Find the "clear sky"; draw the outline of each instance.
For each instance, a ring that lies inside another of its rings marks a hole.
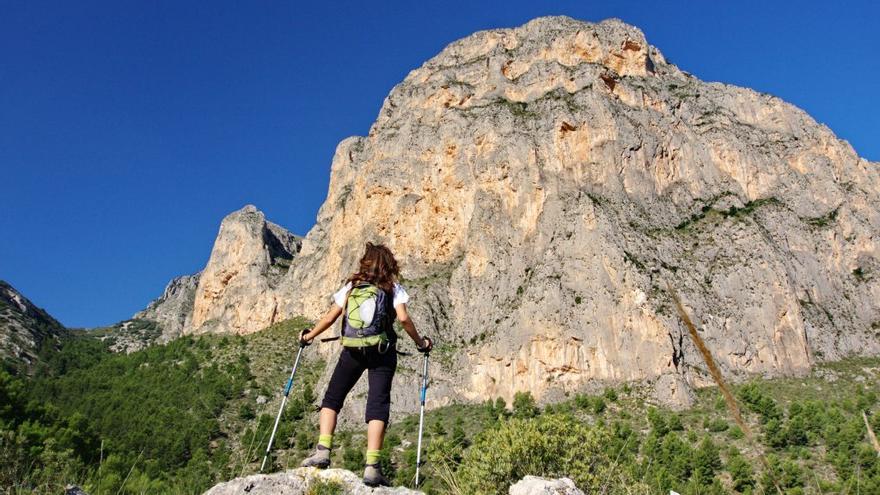
[[[307,233],[326,194],[330,163],[336,144],[346,136],[366,134],[390,88],[449,43],[480,29],[517,26],[539,15],[563,14],[592,22],[615,16],[640,27],[669,60],[703,80],[727,82],[774,94],[799,106],[847,140],[864,157],[880,162],[880,33],[880,8],[876,2],[742,1],[485,1],[329,2],[271,1],[0,1],[0,276],[70,327],[99,326],[125,319],[159,295],[171,277],[198,271],[205,265],[222,216],[251,202],[273,220],[299,234]]]

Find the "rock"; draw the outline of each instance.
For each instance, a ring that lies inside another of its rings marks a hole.
[[[336,485],[340,489],[339,493],[358,495],[370,494],[401,495],[417,495],[423,492],[400,487],[392,488],[383,487],[373,488],[364,485],[360,477],[349,471],[338,469],[319,470],[314,468],[299,468],[283,472],[266,475],[255,475],[239,478],[216,485],[206,492],[205,495],[305,495],[309,493],[317,493],[317,487],[331,485]],[[331,493],[331,491],[324,491],[320,493]]]
[[[64,491],[64,495],[88,495],[83,489],[76,485],[66,485]]]
[[[109,343],[109,349],[114,352],[120,352],[129,353],[137,351],[159,342],[170,340],[174,335],[163,334],[163,328],[155,320],[134,318],[114,324],[108,327],[93,329],[100,339]]]
[[[694,392],[681,375],[677,373],[667,373],[662,375],[654,382],[653,393],[653,397],[656,401],[669,407],[675,410],[683,410],[691,407],[695,400]]]
[[[572,480],[567,478],[551,479],[533,476],[525,476],[523,479],[509,487],[509,495],[584,495],[584,492],[577,488]]]
[[[266,403],[267,403],[268,399],[266,396],[260,395],[256,398],[256,402],[258,405],[262,405]]]
[[[459,40],[415,70],[391,91],[368,135],[341,141],[332,162],[329,194],[291,272],[282,284],[288,294],[281,314],[315,317],[326,309],[327,298],[354,267],[365,239],[387,243],[400,259],[411,298],[411,313],[422,330],[450,347],[446,363],[436,365],[428,407],[463,399],[476,401],[528,391],[541,400],[588,387],[680,375],[681,379],[660,378],[661,397],[686,402],[685,387],[711,384],[703,360],[687,334],[666,291],[667,282],[675,288],[726,377],[805,374],[817,360],[880,352],[880,338],[869,330],[880,317],[880,277],[853,276],[880,270],[875,232],[880,231],[880,172],[803,111],[775,97],[730,85],[703,82],[669,64],[638,29],[614,19],[593,24],[562,17],[538,18],[518,28],[483,31]],[[401,378],[392,401],[405,412],[416,411],[416,377]]]
[[[45,343],[53,343],[57,346],[63,337],[67,335],[67,331],[64,326],[45,311],[35,305],[5,281],[0,280],[0,359],[7,362],[14,367],[26,372],[31,370],[32,365],[36,362],[38,352]]]
[[[242,333],[250,333],[264,328],[280,320],[278,309],[280,293],[276,289],[279,280],[285,274],[300,246],[299,239],[279,226],[266,221],[264,214],[250,204],[240,210],[229,215],[223,220],[208,263],[199,278],[194,298],[191,326],[185,329],[185,333],[200,333],[208,331]]]
[[[163,341],[179,336],[191,325],[192,313],[196,291],[199,282],[200,272],[192,275],[188,275],[174,278],[166,287],[161,297],[150,303],[146,309],[135,314],[132,318],[150,320],[155,321],[161,328]]]
[[[711,384],[705,365],[673,307],[666,285],[674,286],[724,375],[733,378],[806,374],[816,361],[880,353],[880,292],[880,255],[875,235],[880,229],[880,169],[799,109],[775,97],[744,88],[701,81],[668,62],[638,29],[615,19],[590,24],[565,17],[543,17],[516,28],[481,31],[449,45],[392,89],[367,136],[343,139],[334,154],[328,196],[299,251],[285,241],[251,206],[226,218],[196,292],[190,332],[221,331],[250,332],[298,314],[315,320],[327,307],[329,297],[353,269],[366,241],[385,242],[400,258],[414,321],[449,351],[435,359],[428,408],[460,400],[481,401],[527,391],[543,402],[572,392],[632,381],[657,381],[656,398],[686,404],[690,387]],[[393,415],[418,410],[416,374],[396,378]],[[328,362],[328,375],[338,347],[315,348]],[[358,417],[363,399],[354,399],[342,419]],[[268,232],[280,242],[266,242]],[[352,397],[366,389],[361,382]]]

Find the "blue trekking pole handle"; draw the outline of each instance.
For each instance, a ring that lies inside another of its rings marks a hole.
[[[426,394],[428,386],[428,363],[429,353],[425,353],[425,358],[423,376],[423,381],[421,389],[420,398],[420,403],[425,406],[426,400]]]

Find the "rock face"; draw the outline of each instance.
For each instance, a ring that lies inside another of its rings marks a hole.
[[[205,495],[305,495],[311,493],[342,493],[356,495],[378,494],[389,495],[417,495],[423,492],[400,487],[392,488],[381,487],[371,488],[364,485],[359,477],[350,471],[338,469],[318,470],[314,468],[299,468],[284,472],[268,475],[254,475],[236,479],[216,485],[206,492]]]
[[[157,323],[162,329],[162,335],[160,340],[169,340],[182,334],[184,330],[191,327],[193,309],[196,291],[201,273],[192,274],[175,278],[167,285],[161,297],[150,303],[147,308],[131,317],[137,319],[151,320]]]
[[[276,290],[278,283],[289,267],[300,246],[300,241],[292,234],[276,225],[266,221],[264,214],[250,204],[242,209],[229,215],[223,220],[208,263],[200,276],[195,293],[190,331],[198,333],[209,331],[231,331],[237,333],[248,333],[262,329],[279,320],[279,300],[280,292]]]
[[[880,352],[880,264],[876,239],[880,228],[880,171],[802,111],[776,97],[725,84],[703,82],[668,63],[638,29],[613,19],[595,24],[548,16],[515,28],[479,32],[450,45],[392,89],[368,135],[341,141],[333,158],[329,194],[298,255],[252,207],[225,219],[210,261],[197,284],[192,319],[183,332],[218,330],[254,331],[271,322],[297,315],[316,318],[329,306],[329,296],[354,268],[366,240],[388,243],[401,262],[415,322],[438,342],[429,407],[457,399],[480,400],[526,390],[547,401],[572,391],[632,380],[657,382],[657,400],[686,403],[690,387],[708,383],[705,367],[674,310],[666,286],[674,286],[725,374],[802,374],[817,360]],[[395,411],[410,412],[416,405],[417,376],[402,373],[394,390]],[[278,270],[279,260],[293,260],[290,271]],[[318,347],[329,358],[337,347]]]
[[[675,286],[726,374],[799,374],[817,360],[880,351],[880,269],[876,236],[880,228],[880,175],[877,164],[860,159],[851,147],[802,111],[776,97],[724,84],[703,82],[671,65],[638,29],[613,19],[593,24],[562,17],[539,18],[519,28],[479,32],[447,47],[392,90],[368,136],[345,139],[335,151],[328,197],[284,286],[307,296],[284,304],[282,314],[316,316],[327,307],[327,297],[353,267],[365,239],[387,243],[401,258],[416,321],[446,347],[448,360],[434,390],[435,405],[456,397],[477,400],[528,390],[545,400],[601,382],[654,379],[670,373],[659,396],[684,397],[675,384],[706,384],[705,367],[674,311],[665,284]]]
[[[0,358],[14,368],[26,371],[28,367],[36,361],[38,352],[41,346],[54,342],[58,343],[67,331],[64,326],[42,309],[36,306],[5,281],[0,280]]]
[[[215,332],[252,333],[279,321],[279,303],[282,293],[278,289],[279,283],[288,270],[301,245],[301,239],[276,224],[267,221],[264,214],[251,204],[223,218],[208,264],[204,270],[196,274],[176,278],[169,283],[161,297],[154,301],[144,310],[134,315],[133,319],[155,321],[162,329],[162,341],[184,334]]]

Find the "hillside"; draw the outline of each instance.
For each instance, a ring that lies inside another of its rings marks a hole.
[[[27,372],[36,361],[41,349],[45,346],[49,347],[58,346],[61,339],[67,332],[64,326],[42,309],[36,306],[9,284],[4,281],[0,280],[0,359],[3,363],[3,367]]]
[[[880,488],[880,459],[869,443],[862,411],[875,431],[880,431],[880,359],[856,358],[818,366],[806,377],[750,381],[734,388],[757,442],[752,443],[731,419],[716,389],[699,389],[692,408],[677,412],[653,401],[650,385],[621,386],[590,394],[573,394],[558,403],[540,407],[530,394],[520,393],[510,402],[491,397],[479,404],[453,404],[431,410],[426,415],[424,489],[427,493],[506,493],[506,487],[527,475],[572,478],[584,492],[666,494],[670,488],[682,493],[771,493],[774,479],[787,493],[873,493]],[[79,483],[90,495],[156,493],[200,493],[217,483],[256,473],[291,364],[297,331],[308,322],[292,321],[246,336],[190,335],[128,354],[110,352],[109,343],[85,334],[68,340],[46,361],[37,378],[17,378],[0,371],[0,491],[7,493],[57,493],[66,483]],[[313,406],[322,392],[315,385],[324,363],[310,347],[281,424],[269,473],[295,468],[315,445],[317,419]],[[418,419],[395,406],[381,461],[398,486],[412,486]],[[359,473],[363,465],[364,434],[361,425],[337,433],[332,465]],[[763,453],[770,467],[765,469],[759,454]]]

